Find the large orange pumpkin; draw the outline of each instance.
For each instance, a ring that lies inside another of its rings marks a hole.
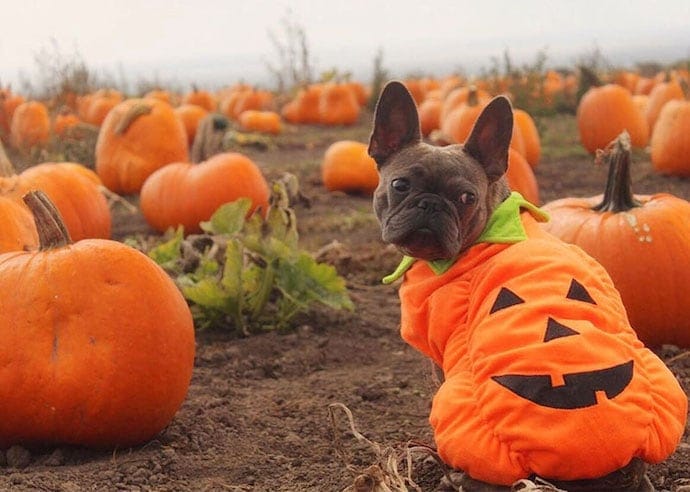
[[[368,155],[367,144],[343,139],[332,144],[326,150],[321,166],[322,179],[327,191],[342,191],[348,193],[360,193],[366,195],[371,195],[378,185],[379,179],[375,161]]]
[[[186,396],[193,369],[195,347],[192,317],[185,300],[172,280],[156,263],[139,251],[115,241],[94,239],[71,242],[49,201],[40,192],[28,194],[26,200],[37,221],[41,250],[28,252],[13,252],[0,255],[0,291],[4,292],[0,316],[0,368],[0,448],[17,444],[54,444],[61,443],[99,447],[125,447],[140,444],[152,438],[169,424]]]
[[[217,154],[205,161],[198,164],[186,163],[174,163],[156,171],[145,181],[140,193],[140,207],[147,222],[156,230],[164,231],[170,227],[184,226],[185,233],[201,232],[199,223],[208,220],[221,205],[247,196],[253,203],[250,212],[259,208],[265,213],[268,207],[269,187],[260,169],[252,160],[240,153],[229,152]]]
[[[531,115],[526,111],[521,109],[514,109],[514,122],[520,129],[519,133],[522,137],[524,145],[524,156],[532,168],[536,168],[541,157],[541,142],[538,130],[535,122]]]
[[[550,213],[552,220],[544,225],[545,229],[565,241],[579,246],[605,267],[621,295],[632,325],[641,340],[649,346],[658,346],[667,342],[690,348],[690,305],[686,294],[690,289],[690,203],[684,200],[666,193],[650,195],[636,195],[632,192],[630,178],[630,144],[628,135],[622,135],[608,147],[606,158],[610,161],[609,175],[604,195],[585,198],[565,198],[548,203],[543,208]]]
[[[12,117],[10,132],[10,141],[14,147],[25,151],[30,149],[35,146],[44,146],[49,141],[51,125],[49,114],[46,105],[39,101],[28,101],[21,104],[16,108]]]
[[[604,148],[623,131],[627,130],[630,135],[631,143],[634,147],[642,148],[647,145],[649,138],[649,127],[645,116],[639,112],[632,99],[632,94],[625,88],[617,84],[607,84],[590,88],[582,97],[578,105],[576,116],[581,143],[589,153],[593,154],[596,150]]]
[[[129,194],[138,192],[148,176],[160,167],[173,162],[185,162],[189,160],[187,137],[184,126],[170,105],[155,99],[128,99],[114,107],[103,122],[98,136],[95,153],[96,159],[96,171],[105,186],[113,192]]]
[[[651,160],[655,170],[664,174],[680,176],[690,176],[690,100],[671,100],[666,103],[659,114],[650,143],[651,151]]]

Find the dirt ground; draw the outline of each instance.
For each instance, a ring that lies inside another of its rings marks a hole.
[[[300,319],[294,330],[239,339],[220,332],[198,332],[195,370],[188,396],[172,423],[154,440],[138,448],[97,451],[66,446],[44,449],[15,449],[0,451],[0,490],[77,491],[81,490],[202,491],[340,491],[354,484],[355,478],[370,466],[392,457],[398,459],[404,476],[407,442],[433,444],[427,417],[438,378],[429,361],[402,342],[398,334],[399,308],[396,286],[383,286],[379,280],[396,266],[400,256],[381,242],[369,198],[326,192],[320,182],[319,163],[328,144],[339,139],[367,140],[372,115],[364,114],[359,126],[344,129],[292,128],[269,149],[241,148],[263,168],[269,179],[289,170],[299,177],[304,193],[313,200],[310,208],[297,204],[296,210],[302,246],[334,264],[346,279],[356,310],[352,312],[334,312],[319,308]],[[602,192],[606,170],[593,166],[591,158],[579,147],[572,116],[539,120],[544,150],[537,172],[543,203],[563,196],[588,196]],[[666,462],[650,467],[650,477],[658,490],[687,490],[690,486],[690,436],[687,430],[682,445]],[[637,151],[632,176],[637,193],[669,192],[690,200],[690,181],[655,175],[645,152]],[[436,491],[443,473],[434,460],[421,452],[412,455],[411,475],[422,491]],[[140,215],[114,205],[114,238],[151,233]],[[669,345],[657,351],[690,392],[690,353]],[[342,404],[351,411],[355,426],[370,442],[354,439],[343,407],[332,404]]]

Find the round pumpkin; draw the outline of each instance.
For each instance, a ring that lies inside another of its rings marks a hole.
[[[347,85],[343,84],[330,83],[324,85],[322,90],[318,108],[319,122],[326,125],[354,125],[358,120],[360,112],[360,106],[354,93]]]
[[[25,151],[27,151],[36,146],[44,146],[49,141],[51,125],[47,107],[41,101],[28,101],[19,105],[15,110],[11,120],[10,141],[15,148]]]
[[[418,108],[420,123],[420,128],[423,136],[428,136],[431,132],[440,128],[440,115],[442,103],[441,98],[427,98],[421,102]]]
[[[215,155],[207,160],[198,164],[186,163],[174,163],[156,171],[145,182],[140,193],[140,207],[147,222],[155,229],[162,232],[171,227],[183,226],[186,233],[201,232],[200,222],[208,220],[221,205],[247,196],[253,203],[250,213],[259,208],[265,213],[267,209],[270,193],[268,185],[261,171],[255,163],[243,154],[230,152]]]
[[[655,170],[664,174],[679,176],[690,176],[690,100],[672,100],[666,103],[659,114],[650,143],[651,151],[651,160]]]
[[[650,131],[652,133],[660,112],[665,104],[672,100],[684,100],[685,97],[683,89],[679,81],[675,80],[668,80],[670,81],[657,83],[650,92],[648,96],[648,100],[645,113]]]
[[[56,115],[53,121],[52,126],[53,133],[57,136],[62,138],[68,135],[72,130],[75,127],[79,124],[82,123],[80,119],[76,114],[69,112],[61,112]]]
[[[686,294],[690,288],[690,202],[666,193],[650,195],[636,195],[632,192],[630,178],[630,139],[625,133],[608,147],[606,157],[610,162],[609,175],[604,195],[585,198],[564,198],[546,204],[542,208],[551,215],[551,221],[543,225],[545,229],[565,241],[577,245],[603,265],[610,275],[621,296],[632,326],[642,341],[650,347],[668,343],[690,348],[690,305]]]
[[[104,121],[99,132],[95,152],[97,173],[106,187],[115,193],[130,194],[138,192],[148,176],[161,167],[172,162],[184,162],[189,160],[187,136],[183,125],[170,105],[157,99],[128,99],[114,107]]]
[[[588,152],[594,154],[596,150],[604,148],[623,131],[627,131],[630,135],[632,147],[642,148],[647,145],[649,138],[649,127],[645,116],[641,114],[633,102],[631,93],[623,87],[617,84],[607,84],[605,85],[591,87],[582,97],[577,107],[576,116],[580,139],[582,144]]]
[[[101,191],[101,185],[94,172],[80,164],[68,162],[58,163],[47,162],[28,168],[17,175],[8,160],[0,165],[0,194],[19,200],[23,194],[33,190],[43,190],[58,209],[71,236],[75,240],[90,238],[110,238],[112,220],[107,200]]]
[[[519,132],[522,137],[524,145],[524,157],[533,169],[537,167],[541,156],[541,143],[539,133],[535,122],[531,115],[526,111],[521,109],[513,109],[514,118],[514,122],[519,128]]]
[[[347,193],[358,193],[371,196],[378,185],[379,177],[374,159],[368,155],[368,147],[365,143],[347,140],[343,140],[331,144],[326,151],[321,165],[322,179],[324,185],[328,191],[341,191]]]
[[[215,96],[206,90],[202,90],[194,86],[192,90],[184,95],[182,101],[183,105],[189,104],[199,106],[208,112],[212,112],[216,110],[218,104]]]
[[[243,131],[266,133],[276,135],[282,132],[282,124],[280,115],[273,111],[246,110],[241,113],[238,118],[238,123]]]
[[[20,105],[25,102],[25,98],[21,95],[15,94],[8,90],[0,90],[0,140],[8,144],[10,143],[11,120],[16,108]]]
[[[193,369],[195,347],[193,322],[187,303],[170,277],[145,254],[120,242],[98,239],[71,242],[45,195],[29,193],[26,199],[38,225],[41,250],[0,254],[0,289],[3,293],[3,307],[0,311],[0,368],[0,449],[16,444],[67,444],[106,448],[138,445],[152,439],[170,423],[186,396]]]

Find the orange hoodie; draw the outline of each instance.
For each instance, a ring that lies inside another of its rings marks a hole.
[[[543,220],[542,212],[515,193],[501,206],[478,242],[440,274],[420,260],[396,272],[405,278],[400,290],[402,308],[401,333],[404,340],[434,360],[444,370],[445,380],[434,397],[430,418],[440,456],[452,466],[468,473],[472,478],[506,486],[533,473],[548,479],[569,480],[601,477],[628,464],[634,456],[651,463],[662,461],[674,451],[683,434],[687,413],[687,397],[666,365],[639,341],[630,325],[619,295],[604,268],[576,247],[563,243],[542,230],[536,219]]]

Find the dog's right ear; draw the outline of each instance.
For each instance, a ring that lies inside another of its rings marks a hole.
[[[375,110],[374,127],[370,140],[368,150],[369,155],[374,159],[379,167],[393,154],[407,145],[421,141],[421,132],[418,113],[414,99],[408,90],[401,82],[391,81],[383,89]]]

